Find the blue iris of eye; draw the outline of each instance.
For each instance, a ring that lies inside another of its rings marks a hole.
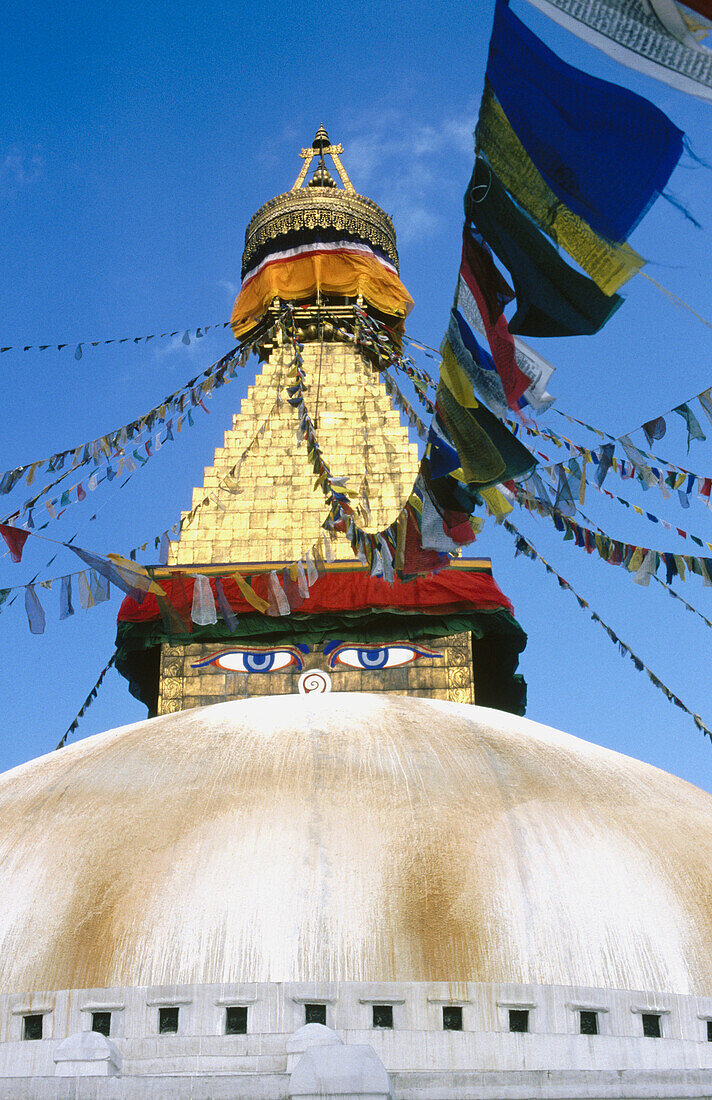
[[[269,672],[274,664],[275,658],[274,653],[244,653],[243,658],[246,670],[252,672]]]
[[[389,654],[388,648],[380,648],[378,649],[357,649],[356,654],[363,667],[369,669],[379,669],[385,667]]]

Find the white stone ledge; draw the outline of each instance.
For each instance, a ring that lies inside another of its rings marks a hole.
[[[311,995],[294,994],[289,997],[294,1003],[303,1005],[310,1004],[334,1004],[337,1002],[337,998],[333,996],[323,996],[315,993]]]
[[[178,1007],[194,1003],[192,998],[166,996],[166,997],[151,999],[145,1002],[148,1007]]]
[[[358,998],[360,1004],[369,1005],[399,1005],[407,1003],[405,997],[386,996],[362,996]]]

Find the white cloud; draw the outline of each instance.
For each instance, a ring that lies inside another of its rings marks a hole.
[[[473,131],[477,115],[475,101],[438,120],[426,120],[402,110],[390,109],[384,112],[369,111],[352,121],[352,132],[343,136],[345,167],[357,191],[367,193],[397,219],[399,239],[402,243],[434,235],[441,225],[440,209],[444,195],[451,197],[462,189],[462,182],[470,170],[473,157]]]
[[[240,288],[238,284],[236,284],[229,280],[222,279],[218,281],[218,285],[226,291],[226,295],[230,300],[234,300],[238,293]]]
[[[29,150],[24,150],[18,146],[12,146],[3,153],[0,152],[0,185],[4,191],[16,191],[23,187],[30,185],[42,179],[44,174],[44,163],[38,145]]]

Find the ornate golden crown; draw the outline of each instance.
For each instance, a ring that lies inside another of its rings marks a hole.
[[[395,231],[391,218],[373,201],[356,193],[340,160],[342,145],[332,145],[322,125],[317,132],[312,147],[300,150],[304,164],[292,189],[269,200],[258,209],[247,225],[242,263],[243,277],[254,257],[266,243],[279,237],[300,230],[334,229],[358,237],[387,255],[398,269],[398,257]],[[330,156],[342,185],[340,189],[326,167],[324,156]],[[307,173],[314,157],[319,157],[315,173],[305,186]]]

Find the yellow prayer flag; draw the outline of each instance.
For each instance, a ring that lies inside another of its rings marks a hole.
[[[511,504],[507,499],[495,486],[479,490],[480,494],[485,501],[492,515],[498,518],[505,516],[512,512],[513,508]]]
[[[440,377],[448,388],[455,399],[462,407],[475,409],[479,407],[479,403],[475,397],[472,385],[457,361],[449,342],[445,341],[442,352],[443,357],[440,368]]]
[[[646,552],[640,547],[637,546],[627,567],[629,572],[637,572],[641,565]]]
[[[232,574],[232,578],[235,582],[241,593],[247,602],[258,611],[265,614],[269,606],[268,602],[259,597],[249,583],[244,579],[239,572]]]

